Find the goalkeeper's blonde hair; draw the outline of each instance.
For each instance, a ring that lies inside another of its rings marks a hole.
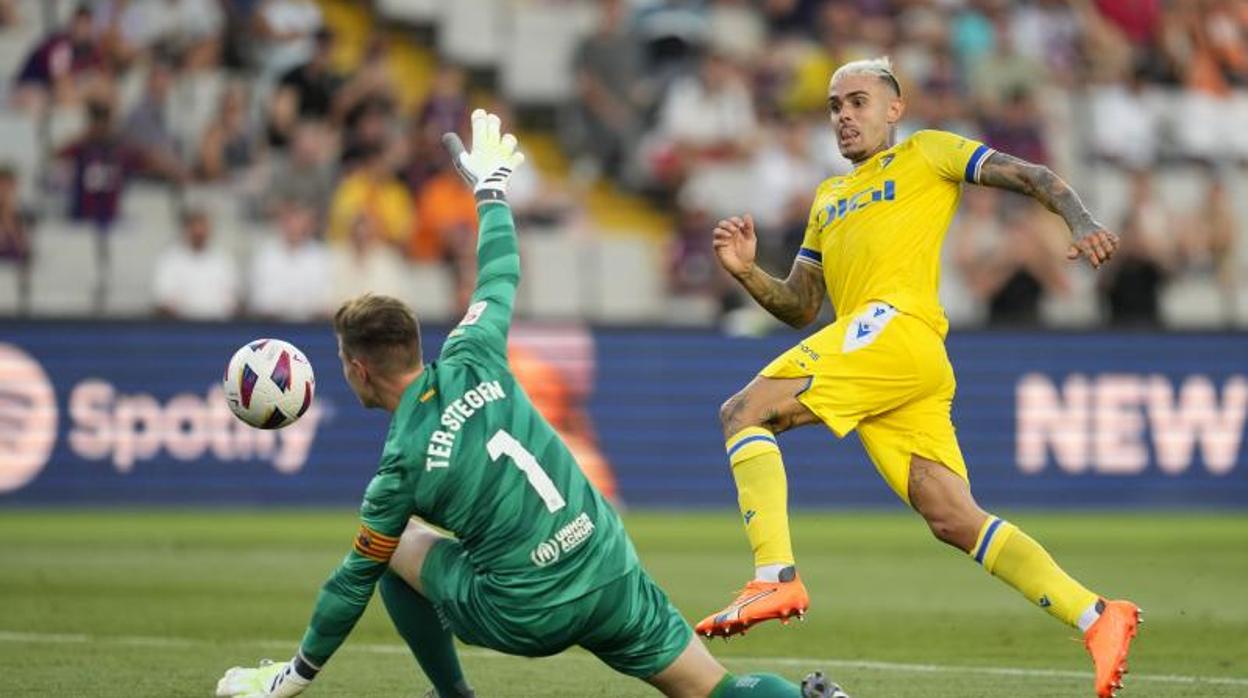
[[[888,56],[875,57],[877,58],[862,59],[843,64],[834,73],[830,82],[834,82],[843,76],[858,75],[874,76],[882,80],[894,90],[899,97],[901,93],[900,85],[893,71],[891,60]]]

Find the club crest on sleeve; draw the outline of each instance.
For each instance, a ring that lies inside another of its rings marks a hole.
[[[480,301],[469,306],[463,318],[458,326],[466,326],[476,324],[482,316],[488,305],[488,301]]]

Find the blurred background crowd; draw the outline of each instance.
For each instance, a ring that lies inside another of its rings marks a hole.
[[[526,275],[519,304],[526,317],[614,323],[721,325],[733,331],[766,331],[771,325],[717,268],[708,239],[716,218],[751,212],[758,223],[764,266],[783,275],[798,247],[816,184],[850,167],[837,153],[825,106],[828,77],[842,61],[891,55],[909,105],[899,138],[924,128],[948,129],[1052,168],[1074,184],[1096,216],[1124,237],[1120,258],[1098,275],[1063,260],[1065,230],[1060,221],[1022,197],[970,186],[946,244],[942,297],[954,326],[1248,326],[1248,3],[1236,0],[413,0],[0,0],[0,235],[0,315],[304,319],[324,318],[341,299],[367,289],[404,297],[425,317],[449,319],[461,312],[473,280],[475,209],[439,147],[442,132],[464,129],[470,108],[486,105],[515,126],[532,164],[518,173],[509,195],[520,222]]]

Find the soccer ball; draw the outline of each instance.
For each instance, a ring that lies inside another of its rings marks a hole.
[[[312,367],[302,352],[288,342],[275,339],[258,339],[243,346],[234,354],[227,367],[223,379],[224,394],[229,407],[238,418],[251,426],[262,429],[275,429],[287,426],[298,420],[310,407],[314,396],[315,384]]]

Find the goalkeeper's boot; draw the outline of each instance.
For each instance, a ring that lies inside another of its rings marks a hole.
[[[726,637],[743,633],[758,622],[778,619],[785,623],[792,617],[803,618],[809,606],[809,596],[794,567],[790,566],[781,571],[779,583],[754,579],[742,589],[732,603],[722,610],[703,619],[696,627],[696,632],[703,637]]]
[[[1085,633],[1084,643],[1094,662],[1095,668],[1095,687],[1097,698],[1112,698],[1122,686],[1123,675],[1127,673],[1127,658],[1131,642],[1138,632],[1138,626],[1142,623],[1140,609],[1130,601],[1101,601],[1104,605],[1099,617]]]
[[[838,684],[831,681],[819,670],[806,676],[801,683],[801,698],[851,698]]]

